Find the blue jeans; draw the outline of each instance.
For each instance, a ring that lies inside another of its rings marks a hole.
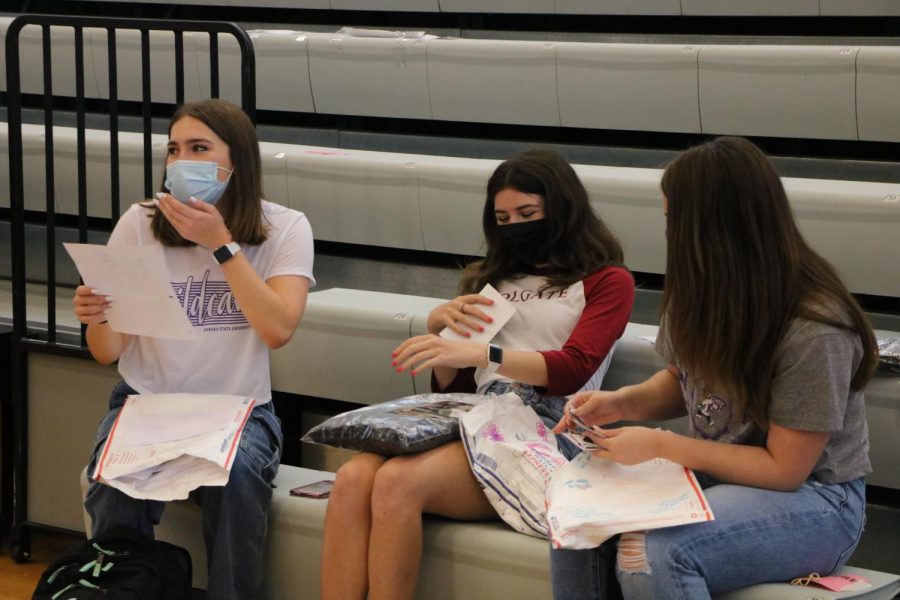
[[[190,495],[202,506],[204,535],[209,567],[209,581],[206,597],[212,600],[249,600],[260,597],[261,592],[268,510],[271,502],[273,481],[279,466],[282,444],[281,424],[270,402],[254,408],[243,433],[226,487],[201,487]],[[97,535],[116,525],[127,525],[149,537],[153,537],[153,526],[159,523],[164,507],[163,502],[134,499],[111,487],[92,481],[85,500],[85,506],[93,521],[93,534]],[[99,426],[95,448],[89,463],[88,474],[93,474],[99,454],[126,397],[137,393],[122,381],[112,391],[109,411]]]
[[[782,492],[728,484],[711,485],[704,490],[715,517],[714,521],[648,531],[643,539],[646,561],[639,565],[616,566],[615,572],[624,599],[682,600],[701,600],[717,593],[765,582],[783,582],[815,572],[826,575],[846,562],[858,544],[865,520],[865,486],[862,478],[847,483],[827,485],[809,480],[795,492]],[[555,600],[609,599],[611,562],[616,556],[616,538],[596,550],[551,550],[551,580]]]
[[[530,385],[516,382],[502,381],[494,381],[484,390],[484,394],[493,394],[500,395],[510,392],[517,394],[523,401],[527,405],[534,409],[545,425],[552,429],[561,419],[567,398],[556,396],[542,396]],[[561,436],[556,436],[558,448],[568,461],[582,452],[580,448],[569,440]]]

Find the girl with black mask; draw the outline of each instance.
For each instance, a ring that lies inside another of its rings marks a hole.
[[[624,266],[621,245],[590,207],[586,190],[570,165],[555,151],[536,149],[522,152],[499,165],[488,182],[483,218],[487,257],[470,265],[462,275],[461,295],[431,311],[427,322],[429,334],[408,339],[392,353],[392,367],[403,374],[431,368],[434,392],[516,393],[552,427],[560,420],[567,396],[583,389],[598,389],[614,344],[622,334],[630,316],[634,297],[633,278]],[[391,458],[361,452],[340,468],[327,510],[323,543],[322,598],[413,598],[421,555],[423,512],[472,521],[498,518],[472,474],[461,442],[453,442],[429,451]],[[468,338],[491,321],[481,308],[492,301],[477,292],[491,283],[517,310],[490,344],[448,340],[437,335],[445,326]],[[560,448],[567,455],[576,453],[572,447]]]

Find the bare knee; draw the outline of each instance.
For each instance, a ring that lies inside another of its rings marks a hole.
[[[392,459],[385,463],[378,471],[375,477],[372,492],[372,509],[376,514],[385,512],[393,513],[399,510],[416,510],[420,512],[427,490],[425,484],[417,478],[415,469],[411,469],[407,461],[400,459]]]
[[[361,455],[356,456],[341,466],[337,472],[329,503],[335,503],[345,505],[364,504],[368,507],[376,474],[379,469],[384,463],[384,459],[373,455]]]
[[[649,574],[651,571],[649,562],[647,558],[646,537],[646,531],[640,532],[631,532],[622,534],[618,542],[617,563],[618,572],[625,574]]]

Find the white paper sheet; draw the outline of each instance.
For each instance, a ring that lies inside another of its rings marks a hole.
[[[515,313],[515,307],[508,301],[489,283],[478,293],[494,301],[494,305],[476,304],[477,308],[494,319],[492,323],[484,323],[484,332],[472,331],[470,337],[463,336],[448,328],[441,331],[439,335],[449,340],[458,341],[469,341],[483,343],[487,343],[496,336],[496,335]]]
[[[251,398],[225,395],[173,394],[148,394],[131,396],[127,399],[108,437],[93,477],[135,498],[166,501],[187,498],[190,491],[202,486],[223,486],[227,482],[245,424],[255,404]]]
[[[101,245],[65,243],[64,247],[72,258],[85,284],[97,290],[101,294],[113,297],[113,304],[105,314],[110,326],[115,331],[129,334],[178,339],[193,339],[198,335],[178,301],[171,286],[163,257],[150,246],[134,246],[111,248]]]
[[[657,458],[640,464],[627,466],[593,456],[590,452],[583,452],[553,474],[547,493],[548,517],[551,541],[556,548],[581,549],[596,547],[615,534],[709,521],[715,517],[692,471],[668,460]]]

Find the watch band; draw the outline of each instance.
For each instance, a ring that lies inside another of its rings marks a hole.
[[[213,254],[219,264],[223,264],[229,260],[235,255],[241,251],[241,246],[236,242],[230,242],[216,249]]]

